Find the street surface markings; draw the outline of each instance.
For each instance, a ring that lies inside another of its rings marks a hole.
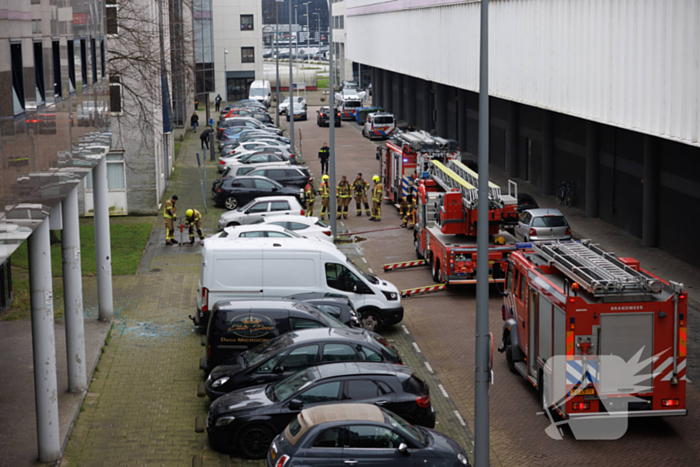
[[[457,418],[462,426],[467,426],[464,420],[460,414],[456,409],[454,412],[454,413]]]
[[[368,270],[370,273],[370,274],[374,275],[374,273],[372,269],[373,268],[368,268]]]
[[[430,362],[425,361],[424,363],[428,371],[432,374],[434,374],[434,373],[433,369],[429,363]]]
[[[368,264],[367,260],[365,259],[367,258],[362,257],[363,262],[366,264]]]
[[[438,388],[440,389],[442,393],[445,398],[449,398],[449,395],[446,390],[442,384],[438,384]]]
[[[404,331],[408,336],[410,333],[408,329],[405,325],[401,324],[403,325],[401,325]]]
[[[413,345],[417,353],[422,353],[417,343],[416,342],[412,342]]]

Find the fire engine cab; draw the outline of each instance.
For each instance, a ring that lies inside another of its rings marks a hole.
[[[498,350],[505,353],[508,366],[513,373],[519,374],[538,389],[543,407],[551,420],[553,414],[565,418],[575,432],[576,420],[609,419],[613,417],[640,417],[686,415],[686,353],[687,297],[682,284],[665,281],[642,269],[633,258],[618,258],[588,240],[579,242],[537,242],[531,248],[515,251],[509,256],[507,270],[494,269],[494,276],[505,276],[502,347]]]

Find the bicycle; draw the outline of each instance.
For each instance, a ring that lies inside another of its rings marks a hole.
[[[573,195],[572,185],[574,185],[574,181],[562,181],[561,185],[557,191],[556,198],[557,204],[561,205],[563,203],[567,207],[571,207],[573,203],[574,193]]]

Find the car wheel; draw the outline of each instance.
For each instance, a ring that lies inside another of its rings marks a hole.
[[[512,347],[510,335],[507,335],[505,342],[505,352],[507,364],[510,371],[515,374],[516,372],[515,363],[513,359],[512,352]]]
[[[433,263],[433,267],[432,276],[433,280],[437,283],[439,283],[439,279],[440,279],[439,275],[440,271],[440,265],[439,260],[435,260]]]
[[[227,224],[227,227],[234,227],[240,225],[238,222],[231,222]]]
[[[228,196],[225,201],[225,205],[226,209],[231,210],[232,210],[236,209],[239,205],[238,200],[233,196]]]
[[[418,235],[414,235],[414,246],[416,254],[417,259],[421,260],[423,257],[420,252],[419,249],[419,239]]]
[[[254,459],[263,459],[267,454],[274,437],[274,433],[267,427],[263,425],[254,425],[243,428],[238,436],[238,448],[243,457]]]
[[[381,327],[381,322],[377,314],[373,311],[368,310],[363,312],[360,321],[363,329],[370,331],[377,332]]]

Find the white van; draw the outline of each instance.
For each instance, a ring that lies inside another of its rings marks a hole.
[[[253,100],[257,100],[264,104],[268,109],[271,104],[271,86],[269,80],[256,80],[251,83],[249,94],[249,99]]]
[[[192,318],[196,326],[206,326],[210,311],[216,302],[226,300],[255,298],[260,299],[281,298],[301,293],[313,292],[348,297],[356,310],[360,313],[363,327],[374,330],[401,322],[404,313],[399,291],[394,285],[376,277],[364,273],[340,251],[334,245],[314,239],[286,238],[252,238],[236,240],[209,238],[203,241],[201,274],[198,288],[196,317]]]
[[[393,114],[385,112],[368,113],[362,132],[363,136],[369,139],[377,138],[386,139],[390,137],[396,129],[396,120]]]

